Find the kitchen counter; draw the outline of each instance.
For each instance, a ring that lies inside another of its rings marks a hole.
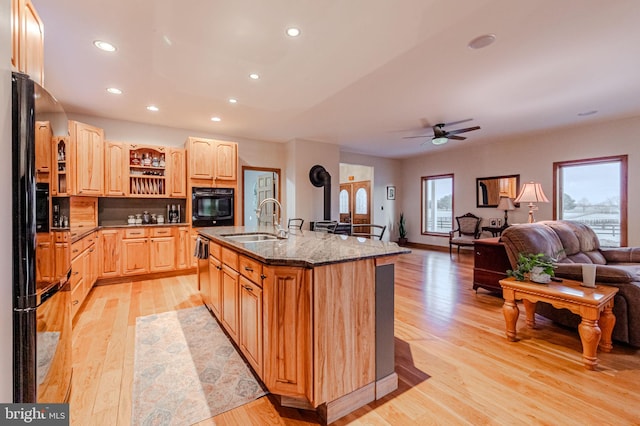
[[[101,229],[121,229],[125,228],[148,227],[158,227],[181,226],[189,226],[189,223],[165,223],[161,224],[131,224],[133,225],[125,224],[106,224],[100,225],[96,227],[85,229],[80,232],[77,228],[71,235],[71,242],[73,243],[80,240],[90,234]],[[71,228],[58,228],[63,229],[68,231]]]
[[[275,234],[275,230],[272,226],[255,228],[237,226],[233,227],[209,227],[196,229],[200,235],[245,254],[267,265],[294,266],[309,268],[329,264],[338,263],[410,253],[408,249],[400,247],[395,243],[341,235],[303,230],[289,230],[289,238],[248,243],[242,243],[225,238],[225,235],[236,234],[264,233]]]

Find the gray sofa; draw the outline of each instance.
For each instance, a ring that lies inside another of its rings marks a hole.
[[[601,248],[597,236],[593,230],[584,224],[573,221],[544,221],[531,224],[514,225],[506,229],[501,236],[511,265],[516,267],[518,253],[544,253],[555,259],[555,276],[582,281],[582,263],[598,264],[596,281],[602,284],[616,286],[619,290],[615,297],[613,311],[616,317],[616,322],[613,332],[613,339],[640,348],[640,247]],[[559,310],[546,303],[537,303],[536,312],[562,325],[576,328],[580,321],[580,317],[564,309]]]

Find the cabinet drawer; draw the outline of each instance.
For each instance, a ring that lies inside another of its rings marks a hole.
[[[85,238],[82,239],[77,241],[71,244],[71,257],[72,261],[74,259],[84,251],[85,245]]]
[[[124,233],[124,237],[125,239],[134,238],[142,238],[147,237],[147,228],[145,228],[137,227],[139,228],[125,229]]]
[[[65,231],[61,232],[55,232],[53,233],[55,240],[55,242],[68,242],[69,240],[69,232],[63,232]]]
[[[221,251],[222,247],[218,244],[213,242],[214,241],[210,241],[209,246],[209,254],[215,258],[219,260],[221,259]]]
[[[173,236],[173,228],[169,227],[161,227],[159,228],[151,228],[151,237],[162,237]]]
[[[230,267],[236,271],[238,271],[238,254],[235,252],[224,247],[222,247],[221,252],[221,258],[222,262]]]
[[[239,272],[261,288],[262,288],[262,281],[261,277],[262,273],[262,264],[255,260],[242,255],[239,255]]]

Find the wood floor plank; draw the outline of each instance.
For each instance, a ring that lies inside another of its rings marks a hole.
[[[481,289],[477,292],[471,289],[473,254],[464,252],[450,257],[448,252],[415,250],[410,254],[401,256],[395,270],[395,332],[396,368],[400,388],[380,400],[371,403],[336,421],[334,425],[494,425],[517,424],[547,425],[600,424],[637,425],[640,417],[640,350],[615,344],[612,353],[599,353],[600,365],[597,371],[585,370],[581,358],[581,344],[577,331],[559,327],[539,316],[536,329],[527,329],[523,308],[517,323],[519,342],[510,342],[506,339],[501,297]],[[74,322],[73,351],[74,374],[71,401],[71,424],[76,425],[126,425],[130,424],[135,342],[136,317],[202,305],[195,274],[153,280],[137,280],[94,288]],[[268,396],[202,422],[198,425],[311,425],[320,423],[316,413],[279,406],[274,396]]]

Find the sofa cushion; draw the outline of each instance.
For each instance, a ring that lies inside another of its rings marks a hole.
[[[562,242],[565,252],[567,256],[582,252],[590,252],[598,250],[600,247],[599,240],[593,229],[583,223],[572,221],[561,220],[559,221],[548,221],[540,222],[550,227],[555,231]]]
[[[540,224],[534,223],[530,224],[519,224],[511,226],[505,229],[502,234],[501,239],[505,244],[505,248],[511,265],[515,268],[519,253],[528,254],[534,254],[543,253],[550,257],[561,261],[566,257],[562,243],[555,231],[547,226],[540,226]]]
[[[640,281],[640,265],[598,265],[596,271],[596,282],[607,283],[629,283],[635,281]],[[559,277],[578,281],[582,281],[582,265],[570,263],[559,263],[555,265],[555,275]]]

